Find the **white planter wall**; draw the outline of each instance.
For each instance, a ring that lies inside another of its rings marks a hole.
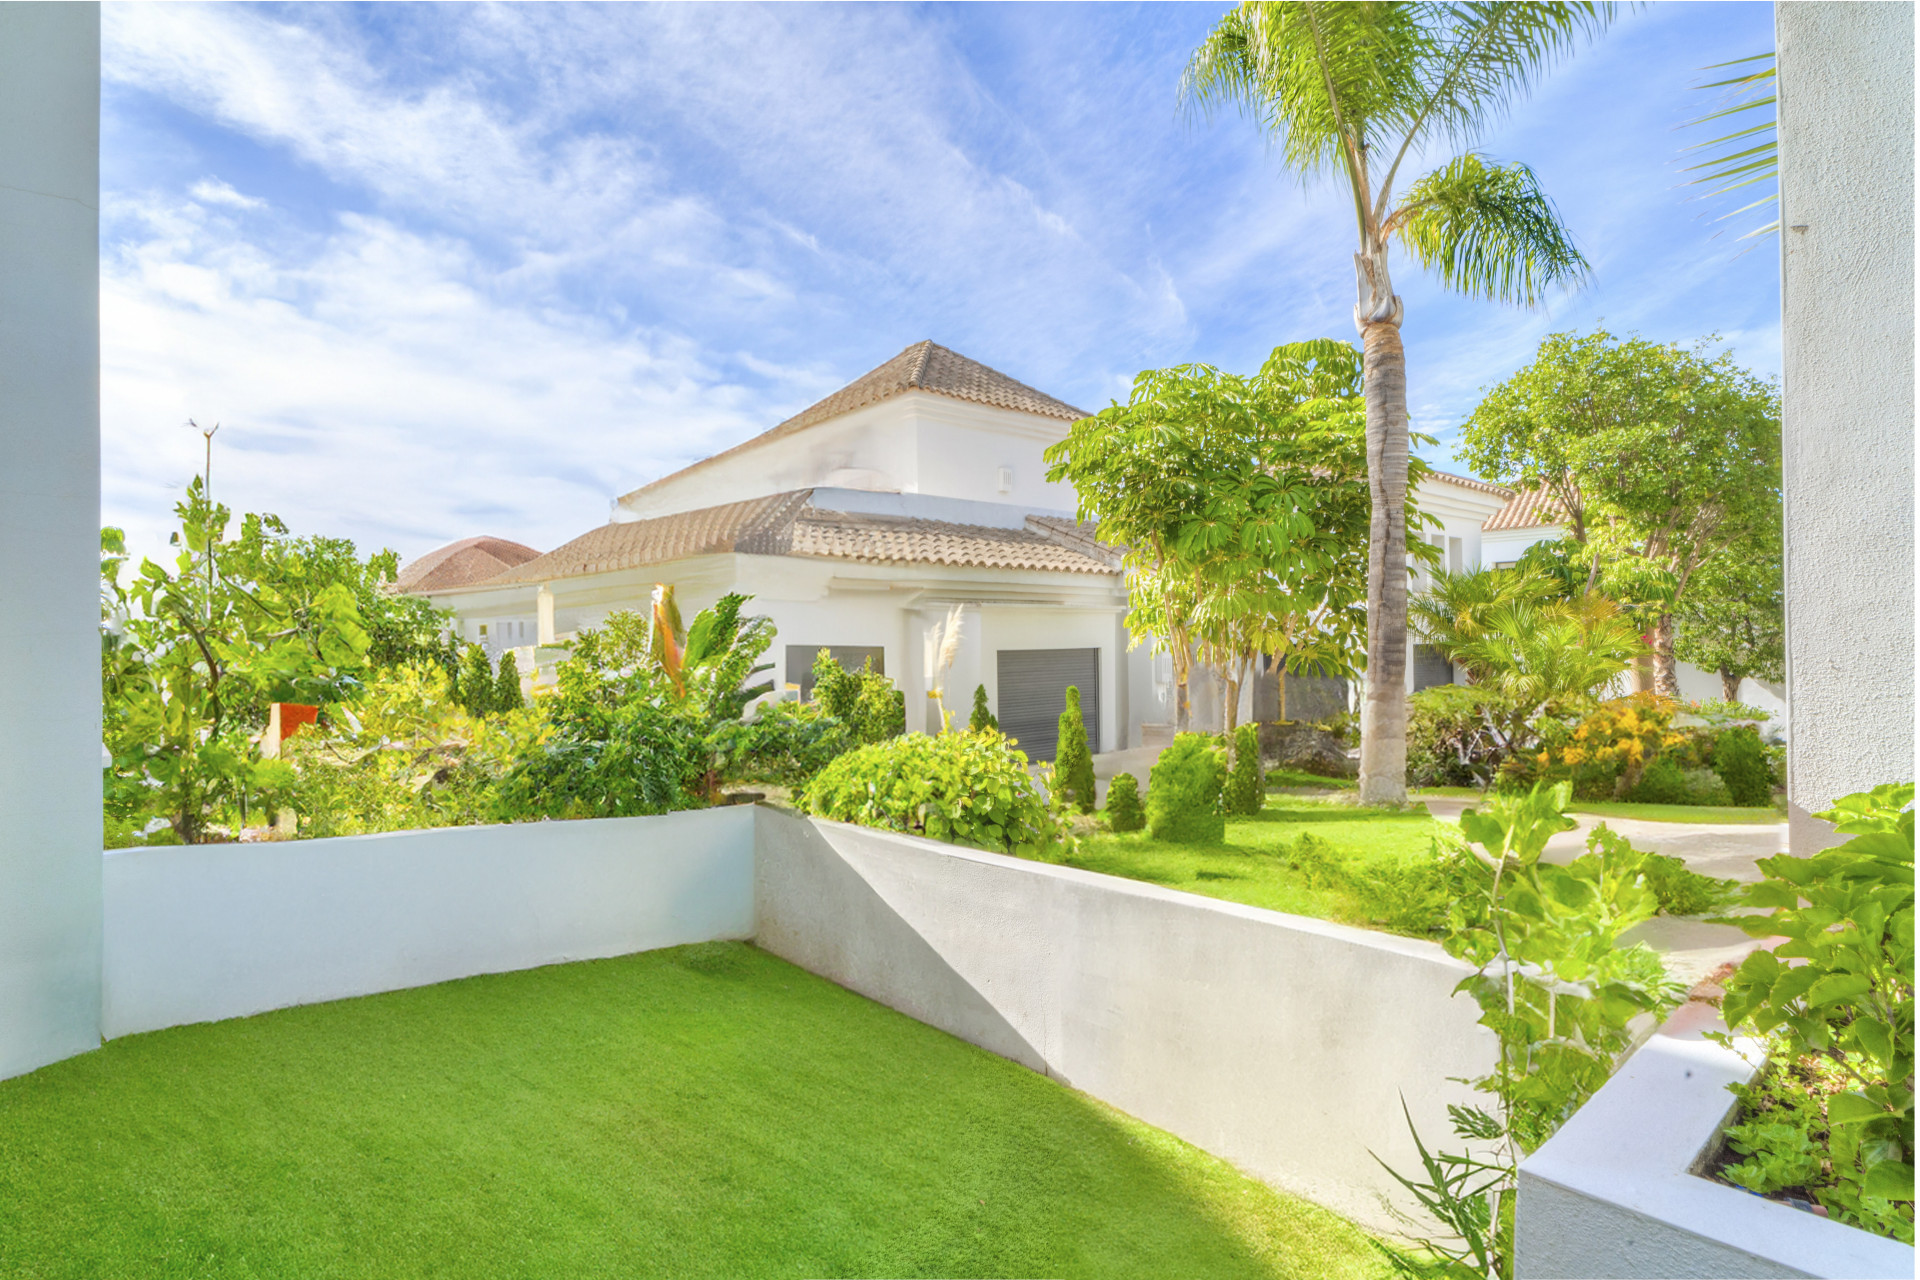
[[[1494,1044],[1470,998],[1450,993],[1467,970],[1436,945],[1208,899],[1146,884],[762,809],[758,814],[758,946],[857,992],[1060,1080],[1237,1164],[1264,1180],[1389,1233],[1398,1227],[1381,1200],[1402,1195],[1369,1151],[1406,1171],[1419,1167],[1399,1104],[1402,1095],[1427,1141],[1451,1140],[1444,1104],[1469,1101],[1468,1091],[1448,1078],[1481,1075],[1493,1066]]]
[[[753,935],[753,811],[740,807],[650,817],[438,829],[326,840],[166,847],[108,852],[105,859],[105,961],[102,1033],[107,1037],[499,972],[722,938],[745,939]]]
[[[1751,1080],[1756,1068],[1739,1054],[1697,1036],[1656,1035],[1551,1139],[1521,1165],[1516,1217],[1516,1279],[1684,1277],[1848,1277],[1861,1280],[1914,1276],[1915,1250],[1908,1246],[1699,1177],[1736,1105],[1726,1085]]]

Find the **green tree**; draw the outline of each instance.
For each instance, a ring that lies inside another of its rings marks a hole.
[[[261,760],[256,739],[271,700],[319,704],[340,701],[359,690],[369,644],[352,591],[338,581],[315,584],[279,546],[285,527],[272,516],[247,515],[237,538],[227,538],[232,513],[209,499],[198,476],[175,509],[181,524],[171,539],[178,550],[170,566],[145,559],[126,585],[119,580],[126,561],[124,537],[116,528],[101,532],[103,737],[110,759],[104,784],[108,820],[132,830],[150,816],[164,817],[182,844],[217,838],[215,823],[223,809],[245,810],[291,782],[289,772],[277,761]]]
[[[1096,787],[1090,751],[1081,704],[1080,690],[1075,686],[1068,686],[1065,692],[1065,705],[1059,719],[1056,755],[1056,778],[1065,796],[1084,813],[1092,813],[1096,805]]]
[[[1389,276],[1389,248],[1396,242],[1451,290],[1532,306],[1550,289],[1584,280],[1589,268],[1528,167],[1493,163],[1469,149],[1546,67],[1611,21],[1612,5],[1592,3],[1345,3],[1249,0],[1222,18],[1190,60],[1181,91],[1185,101],[1207,111],[1231,103],[1277,139],[1285,165],[1303,178],[1335,171],[1350,193],[1358,232],[1355,320],[1365,349],[1366,440],[1371,504],[1368,589],[1367,699],[1363,712],[1360,794],[1364,804],[1405,799],[1407,574],[1406,501],[1412,485],[1404,354],[1399,333],[1404,309]],[[1401,186],[1401,163],[1443,145],[1461,151],[1437,169]]]
[[[1097,521],[1101,540],[1120,549],[1129,584],[1128,627],[1136,637],[1149,637],[1174,659],[1177,726],[1189,723],[1188,685],[1195,656],[1219,668],[1226,681],[1229,720],[1237,703],[1237,683],[1251,654],[1272,653],[1291,671],[1314,667],[1331,674],[1352,675],[1366,624],[1366,543],[1369,518],[1364,408],[1357,352],[1342,342],[1319,340],[1278,346],[1251,379],[1197,364],[1141,373],[1127,401],[1078,422],[1047,453],[1049,479],[1071,481],[1078,495],[1080,518]],[[1424,464],[1415,459],[1412,474],[1424,475]]]
[[[1588,585],[1630,605],[1642,601],[1653,645],[1653,688],[1664,696],[1678,697],[1673,621],[1699,575],[1738,544],[1778,528],[1781,499],[1781,444],[1778,389],[1735,366],[1730,352],[1709,356],[1705,341],[1690,349],[1600,332],[1550,335],[1532,363],[1489,393],[1471,415],[1462,433],[1461,455],[1481,473],[1515,485],[1549,487],[1568,515],[1569,534],[1590,564]]]
[[[1107,795],[1106,816],[1110,829],[1117,833],[1141,830],[1147,821],[1138,789],[1137,779],[1129,773],[1122,772],[1115,775],[1110,781]]]
[[[1771,538],[1760,536],[1738,540],[1702,569],[1675,610],[1674,650],[1677,657],[1720,675],[1724,700],[1737,701],[1740,682],[1747,677],[1776,683],[1784,679],[1784,628],[1783,565],[1777,526]]]

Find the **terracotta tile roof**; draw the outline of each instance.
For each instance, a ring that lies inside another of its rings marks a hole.
[[[1461,487],[1494,495],[1511,497],[1515,492],[1512,488],[1496,484],[1473,477],[1444,472],[1437,470],[1430,470],[1429,475],[1434,479],[1454,484]]]
[[[825,510],[811,506],[811,489],[643,520],[603,525],[550,552],[479,582],[459,585],[490,587],[544,581],[642,567],[701,555],[730,553],[792,556],[896,564],[930,564],[1108,574],[1117,572],[1117,556],[1093,538],[1091,526],[1029,516],[1027,528],[1013,529]]]
[[[794,516],[810,497],[810,489],[711,507],[651,519],[603,525],[539,558],[520,565],[485,583],[489,586],[548,580],[632,568],[702,555],[735,552],[783,555],[790,542]]]
[[[1559,523],[1563,517],[1558,503],[1545,488],[1519,491],[1507,505],[1484,522],[1482,531],[1493,531],[1539,527]]]
[[[496,576],[502,572],[539,557],[538,550],[509,540],[486,536],[477,536],[460,540],[427,553],[404,566],[396,578],[395,589],[402,592],[427,593],[442,589],[467,586]]]
[[[963,400],[1073,422],[1088,414],[974,360],[927,340],[914,344],[851,383],[759,435],[624,495],[623,502],[700,467],[913,389]]]
[[[1106,574],[1116,572],[1110,563],[1053,537],[1044,528],[1013,529],[963,525],[936,521],[823,511],[808,508],[794,524],[791,554],[874,563],[923,563],[985,568],[1024,569]]]

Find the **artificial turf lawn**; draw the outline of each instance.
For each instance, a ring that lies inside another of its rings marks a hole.
[[[741,944],[717,943],[495,976],[130,1037],[0,1085],[0,1275],[36,1277],[157,1276],[1380,1276],[1384,1270],[1359,1229],[1324,1210],[1283,1197],[1197,1149],[1051,1081]]]
[[[1228,819],[1225,845],[1212,846],[1155,840],[1145,832],[1082,837],[1074,854],[1051,854],[1049,861],[1102,873],[1156,883],[1221,899],[1305,916],[1363,924],[1346,916],[1342,894],[1329,888],[1308,888],[1302,875],[1290,868],[1281,853],[1306,832],[1364,860],[1403,860],[1430,856],[1434,821],[1424,809],[1363,809],[1341,800],[1274,794],[1258,816]]]

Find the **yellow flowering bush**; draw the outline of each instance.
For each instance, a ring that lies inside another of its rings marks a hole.
[[[1583,799],[1610,799],[1632,788],[1649,763],[1666,756],[1685,768],[1696,764],[1697,747],[1688,734],[1673,727],[1672,721],[1680,708],[1676,701],[1647,691],[1599,702],[1577,719],[1544,719],[1539,726],[1541,747],[1532,754],[1527,772],[1535,779],[1572,780],[1576,797]]]

